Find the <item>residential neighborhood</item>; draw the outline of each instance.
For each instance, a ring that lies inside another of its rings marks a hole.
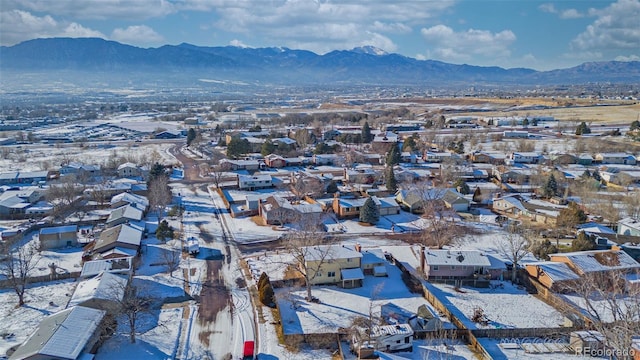
[[[416,100],[406,107],[379,98],[351,108],[290,114],[285,106],[263,118],[256,110],[236,111],[243,121],[224,122],[230,111],[216,112],[198,102],[184,106],[192,112],[202,111],[199,121],[171,120],[176,114],[124,111],[105,115],[110,126],[87,123],[34,128],[32,143],[0,145],[5,152],[0,199],[1,256],[0,269],[0,310],[6,320],[0,326],[0,354],[9,359],[235,359],[247,356],[262,359],[491,359],[630,358],[640,353],[640,190],[639,143],[630,136],[639,126],[636,120],[589,122],[592,132],[576,136],[577,123],[562,116],[528,115],[497,121],[508,113],[495,98],[467,106],[468,115],[446,110],[457,99],[442,99],[438,112]],[[99,131],[90,141],[79,143],[49,142],[65,133]],[[154,129],[163,120],[174,126]],[[117,141],[108,132],[121,132]]]

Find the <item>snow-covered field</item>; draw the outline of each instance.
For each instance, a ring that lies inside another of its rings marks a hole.
[[[304,300],[306,296],[306,290],[285,288],[276,290],[283,328],[285,334],[319,333],[334,332],[340,327],[351,327],[353,319],[360,317],[368,317],[371,303],[373,303],[373,312],[379,314],[381,305],[391,303],[411,313],[415,313],[422,304],[430,306],[426,300],[418,294],[411,294],[401,279],[401,271],[396,267],[387,263],[388,277],[381,277],[365,276],[362,288],[345,289],[334,286],[313,286],[312,295],[320,300],[320,303],[311,303]]]
[[[562,326],[564,317],[557,310],[531,295],[524,290],[514,286],[509,282],[492,281],[493,288],[477,288],[463,287],[458,290],[449,285],[437,284],[431,286],[436,289],[435,294],[445,305],[449,303],[461,313],[465,316],[462,320],[468,328],[472,329],[485,327],[470,320],[476,308],[482,309],[489,322],[486,327],[491,328],[553,328]]]
[[[65,309],[77,283],[72,280],[66,280],[46,283],[31,284],[26,292],[25,297],[26,304],[21,307],[15,307],[18,303],[18,298],[13,289],[0,289],[0,317],[3,319],[0,322],[0,335],[7,334],[14,334],[14,336],[0,336],[0,356],[6,353],[9,348],[19,345],[35,330],[42,319],[49,315]]]

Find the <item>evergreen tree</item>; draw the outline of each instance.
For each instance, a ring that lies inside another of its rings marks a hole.
[[[548,198],[555,196],[557,194],[558,186],[555,178],[553,174],[550,174],[542,190],[544,196]]]
[[[248,153],[251,148],[249,143],[247,139],[242,139],[238,137],[233,137],[227,145],[227,157],[232,158],[237,158],[244,154]]]
[[[372,224],[376,224],[378,221],[380,216],[379,214],[379,210],[372,198],[368,197],[363,206],[361,207],[359,217],[360,222]]]
[[[592,250],[596,249],[596,244],[594,239],[589,236],[582,230],[578,235],[576,239],[574,239],[571,245],[571,251],[585,251]]]
[[[264,156],[275,153],[276,147],[271,140],[272,139],[267,139],[263,144],[261,148],[261,154]]]
[[[365,143],[370,143],[373,139],[373,134],[372,136],[370,125],[369,126],[368,122],[365,122],[362,128],[361,137],[362,142]]]
[[[527,127],[529,124],[529,119],[525,117],[523,120],[522,125],[523,127]]]
[[[597,181],[601,181],[602,179],[601,175],[600,175],[598,170],[596,169],[595,169],[592,174],[591,176]]]
[[[478,203],[482,201],[482,193],[479,186],[475,189],[473,196],[473,201]]]
[[[456,146],[454,150],[457,154],[463,154],[464,152],[464,145],[463,141],[459,141]]]
[[[173,239],[174,235],[174,232],[172,228],[171,228],[166,220],[162,220],[158,226],[155,234],[157,239],[163,242],[167,240]]]
[[[591,129],[589,128],[585,122],[581,122],[576,129],[575,135],[582,135],[591,133]]]
[[[638,120],[634,120],[630,125],[630,129],[628,130],[632,131],[640,129],[640,121]]]
[[[416,141],[415,134],[410,137],[404,140],[402,147],[402,151],[409,152],[414,151],[417,149],[417,145]]]
[[[470,189],[468,185],[463,179],[459,178],[459,180],[458,178],[454,184],[454,188],[455,187],[457,191],[464,195],[466,195],[470,193]]]
[[[165,169],[165,167],[161,164],[157,162],[152,165],[152,166],[149,172],[149,176],[148,183],[149,183],[157,178],[161,176],[167,176]]]
[[[556,222],[558,226],[562,227],[571,228],[579,224],[583,223],[587,220],[587,216],[577,203],[573,202],[570,202],[567,208],[564,208],[559,211]]]
[[[187,141],[187,146],[190,146],[193,141],[194,140],[195,140],[197,134],[194,128],[189,128],[188,133],[187,131],[187,136],[186,143]]]
[[[391,165],[388,169],[386,179],[386,186],[388,191],[392,193],[394,193],[398,190],[397,181],[395,177],[394,169]]]
[[[333,194],[337,192],[338,191],[338,187],[336,182],[332,180],[331,180],[327,187],[326,192],[330,194]]]
[[[531,251],[534,256],[538,259],[547,261],[550,259],[549,255],[552,254],[557,253],[558,251],[557,247],[548,240],[544,240],[536,243],[532,246]]]
[[[393,166],[399,164],[401,159],[401,155],[399,150],[397,144],[394,144],[391,148],[387,154],[386,161],[387,166]]]

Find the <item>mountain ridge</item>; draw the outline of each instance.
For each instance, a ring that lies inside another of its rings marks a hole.
[[[212,75],[229,80],[300,84],[361,83],[408,84],[412,85],[425,84],[433,85],[457,83],[500,85],[504,84],[519,85],[576,84],[597,82],[640,83],[640,61],[627,62],[614,61],[585,63],[570,68],[541,71],[525,68],[503,68],[496,66],[479,66],[464,64],[452,64],[435,60],[420,60],[393,53],[388,53],[371,46],[358,47],[351,50],[335,50],[321,55],[305,50],[298,50],[281,47],[255,48],[227,46],[207,47],[184,43],[153,48],[143,48],[97,38],[50,38],[29,40],[12,46],[0,46],[0,71],[47,71],[70,70],[123,74],[130,72],[141,72],[145,73],[182,72],[187,76],[193,76],[197,73],[206,76]]]

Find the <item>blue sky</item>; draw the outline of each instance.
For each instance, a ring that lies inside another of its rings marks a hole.
[[[542,1],[526,0],[308,0],[0,0],[0,43],[7,46],[38,37],[99,37],[141,47],[154,47],[185,42],[203,46],[223,46],[227,45],[257,47],[280,46],[322,53],[368,45],[417,59],[434,59],[452,63],[506,67],[525,67],[541,70],[570,67],[587,61],[640,60],[640,0],[597,1],[583,0]]]

